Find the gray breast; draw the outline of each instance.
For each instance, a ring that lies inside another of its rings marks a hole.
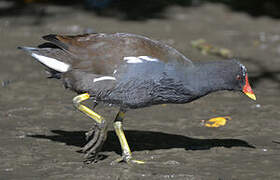
[[[100,96],[100,100],[113,104],[116,104],[125,108],[135,108],[144,107],[156,104],[167,103],[181,103],[186,102],[189,93],[184,86],[183,80],[180,73],[176,72],[177,70],[175,64],[166,64],[162,62],[153,62],[149,62],[135,63],[130,63],[124,64],[118,69],[118,73],[116,75],[116,83],[114,87],[105,93]]]

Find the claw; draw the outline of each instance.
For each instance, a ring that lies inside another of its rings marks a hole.
[[[87,156],[85,160],[83,162],[86,164],[91,164],[96,163],[100,160],[104,159],[104,156],[103,155],[99,155],[97,152],[95,155],[90,154],[92,155],[88,156],[90,155],[85,155]]]
[[[145,162],[140,160],[136,160],[132,159],[133,160],[129,161],[137,164],[144,164]]]
[[[217,127],[224,126],[226,124],[227,120],[231,120],[232,118],[228,116],[224,116],[226,117],[218,117],[209,119],[204,125],[204,126],[209,127]]]

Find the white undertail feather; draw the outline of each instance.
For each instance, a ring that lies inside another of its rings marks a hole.
[[[33,57],[46,66],[56,71],[61,72],[67,72],[69,70],[70,66],[70,65],[53,58],[48,57],[40,55],[35,53],[31,53],[32,58]]]
[[[116,80],[116,78],[111,76],[102,76],[104,77],[94,78],[93,82],[101,81],[106,80]]]

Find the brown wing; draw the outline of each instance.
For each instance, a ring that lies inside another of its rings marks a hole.
[[[157,41],[152,40],[146,37],[132,34],[119,33],[113,34],[107,34],[100,33],[96,34],[88,34],[73,36],[51,35],[44,36],[43,38],[53,43],[63,49],[67,51],[74,56],[75,61],[72,62],[72,68],[96,74],[110,74],[122,63],[124,63],[124,57],[136,56],[148,56],[159,59],[164,62],[176,61],[180,63],[188,64],[192,65],[192,62],[176,50],[173,48]]]

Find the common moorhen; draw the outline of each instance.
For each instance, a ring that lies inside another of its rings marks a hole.
[[[102,102],[118,106],[120,110],[115,119],[114,124],[115,131],[119,139],[122,150],[122,157],[116,161],[142,163],[144,162],[132,159],[132,155],[123,131],[122,124],[125,112],[129,109],[133,109],[145,107],[158,104],[175,103],[181,104],[190,102],[208,94],[219,90],[240,91],[244,93],[255,100],[256,98],[249,84],[246,67],[236,60],[227,60],[204,62],[193,62],[187,58],[175,49],[167,45],[140,35],[121,33],[110,34],[99,33],[89,34],[72,36],[56,35],[51,34],[43,37],[47,42],[38,46],[38,48],[28,47],[20,47],[45,66],[50,73],[51,77],[60,78],[66,87],[80,94],[73,99],[74,106],[94,120],[97,126],[87,134],[89,141],[81,150],[92,157],[95,160],[106,138],[107,130],[107,124],[104,118],[87,107],[80,103],[90,98],[94,99],[96,103]]]

